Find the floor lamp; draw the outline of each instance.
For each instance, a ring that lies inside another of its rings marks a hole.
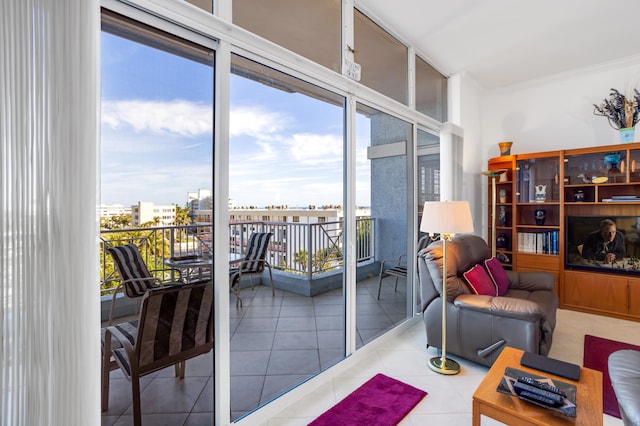
[[[483,171],[482,174],[491,177],[492,181],[491,216],[491,228],[492,232],[491,239],[492,257],[496,257],[496,178],[507,171],[506,169],[495,170]]]
[[[440,202],[425,202],[420,227],[420,231],[432,235],[439,234],[442,241],[443,259],[443,266],[442,289],[441,293],[442,301],[442,352],[441,357],[435,357],[430,359],[429,366],[433,371],[443,374],[451,375],[456,374],[460,371],[460,366],[457,362],[446,358],[446,316],[447,294],[447,256],[446,243],[452,239],[456,233],[466,233],[473,232],[473,225],[469,203],[466,201],[444,201]]]

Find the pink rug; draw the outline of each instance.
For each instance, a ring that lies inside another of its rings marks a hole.
[[[584,342],[584,351],[583,366],[589,368],[603,372],[603,413],[620,418],[620,414],[618,404],[610,379],[608,371],[608,358],[610,354],[618,350],[627,349],[631,349],[640,350],[640,346],[630,344],[589,335],[585,335]]]
[[[381,374],[377,374],[330,409],[308,425],[313,426],[353,426],[357,425],[368,426],[388,426],[397,425],[423,398],[428,393],[412,386]]]

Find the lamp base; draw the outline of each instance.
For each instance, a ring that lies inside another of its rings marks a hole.
[[[450,375],[458,374],[460,371],[460,366],[456,361],[449,359],[441,357],[435,357],[430,359],[429,364],[429,368],[434,371],[441,374]]]

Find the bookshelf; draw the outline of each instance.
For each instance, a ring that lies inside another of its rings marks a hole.
[[[496,218],[491,218],[492,189],[489,189],[489,236],[494,226],[499,241],[489,241],[489,246],[496,245],[496,254],[505,268],[520,271],[545,271],[553,273],[556,278],[556,290],[563,308],[640,321],[640,274],[608,273],[604,271],[579,270],[566,266],[566,216],[637,216],[640,225],[640,143],[625,144],[504,156],[489,159],[488,170],[506,169],[507,171],[496,185],[496,191],[505,196],[501,199],[498,194]],[[639,242],[630,257],[640,253]]]

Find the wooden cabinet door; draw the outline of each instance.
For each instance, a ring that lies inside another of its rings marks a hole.
[[[562,292],[563,290],[563,300],[565,305],[577,307],[600,312],[608,312],[622,314],[628,314],[628,301],[627,278],[595,273],[586,273],[571,271],[565,271]]]
[[[640,279],[629,278],[629,314],[634,316],[640,319]]]

